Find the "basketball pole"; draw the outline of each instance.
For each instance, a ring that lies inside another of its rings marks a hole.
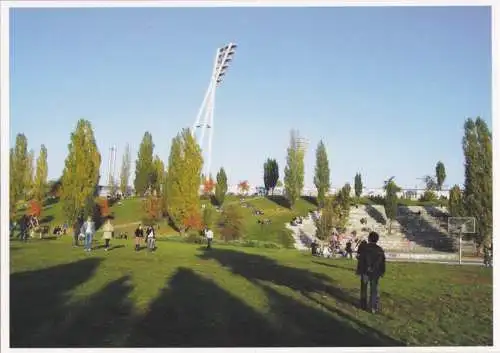
[[[462,227],[460,227],[459,232],[459,263],[461,266],[462,262]]]

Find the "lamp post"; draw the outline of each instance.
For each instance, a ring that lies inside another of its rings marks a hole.
[[[229,43],[223,47],[217,49],[212,71],[211,78],[202,103],[197,115],[191,131],[194,136],[197,129],[201,130],[199,137],[197,141],[200,146],[205,153],[206,162],[204,166],[204,174],[206,179],[209,179],[211,164],[211,156],[214,121],[215,95],[217,89],[222,82],[226,74],[230,64],[234,56],[237,45],[233,43]],[[207,128],[208,130],[208,138],[206,150],[204,148],[204,139]]]

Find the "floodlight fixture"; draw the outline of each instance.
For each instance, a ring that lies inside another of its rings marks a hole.
[[[191,131],[194,136],[197,129],[201,130],[197,140],[201,148],[204,155],[204,174],[208,180],[211,166],[211,156],[213,132],[214,118],[215,96],[216,90],[219,87],[227,73],[229,66],[233,59],[237,45],[233,43],[230,43],[217,49],[214,62],[210,81],[200,108],[197,115]],[[207,146],[205,146],[204,136],[207,129],[209,129]]]

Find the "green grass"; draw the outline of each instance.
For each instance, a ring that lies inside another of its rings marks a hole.
[[[481,267],[422,264],[390,263],[386,275],[381,281],[381,314],[373,315],[356,308],[359,280],[353,273],[354,261],[316,259],[292,250],[274,250],[221,246],[207,252],[197,245],[160,241],[157,253],[133,252],[133,241],[112,241],[113,250],[106,253],[101,248],[89,254],[71,246],[69,237],[56,240],[34,240],[27,243],[11,242],[11,275],[10,279],[11,347],[99,347],[140,346],[150,347],[189,346],[347,346],[428,345],[492,345],[492,271]]]
[[[295,215],[306,215],[308,211],[315,208],[315,205],[303,199],[299,199],[292,210],[283,206],[283,199],[280,197],[273,197],[269,198],[261,197],[245,197],[246,202],[253,205],[264,212],[264,216],[254,216],[250,208],[245,208],[241,207],[240,197],[227,195],[223,206],[226,207],[232,204],[241,208],[244,219],[245,229],[245,233],[244,240],[253,241],[265,242],[274,244],[278,247],[293,247],[293,239],[289,230],[285,228],[285,223],[289,222]],[[117,232],[126,232],[131,236],[138,223],[142,221],[145,215],[143,208],[143,202],[141,198],[132,198],[121,201],[121,204],[117,203],[110,207],[110,211],[114,218],[113,221]],[[66,221],[63,213],[61,201],[57,203],[46,205],[42,211],[41,224],[53,226],[62,224]],[[163,220],[159,223],[160,229],[159,236],[172,236],[178,233],[170,226],[167,220]],[[261,225],[257,223],[257,219],[272,219],[272,224]],[[20,208],[16,216],[19,217],[26,211]],[[219,233],[217,228],[215,228],[215,236]],[[202,200],[205,205],[210,201]],[[219,217],[218,212],[215,217]]]

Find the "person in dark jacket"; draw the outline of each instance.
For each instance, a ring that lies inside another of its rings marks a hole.
[[[135,251],[139,251],[140,249],[140,244],[141,240],[144,236],[144,231],[141,223],[135,230]]]
[[[358,264],[356,273],[361,277],[360,305],[363,310],[370,309],[372,313],[376,313],[379,308],[379,280],[385,273],[385,254],[382,248],[377,245],[379,238],[378,232],[370,232],[368,238],[368,243],[362,246],[358,249],[359,253]],[[369,300],[367,300],[368,284],[370,287],[370,293]]]
[[[350,257],[348,258],[353,259],[353,255],[352,242],[353,241],[349,240],[348,241],[346,244],[345,250],[346,254],[346,257]]]

